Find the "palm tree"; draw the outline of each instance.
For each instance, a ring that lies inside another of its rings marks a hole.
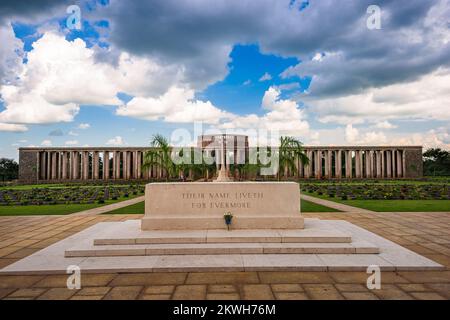
[[[289,171],[296,171],[296,158],[304,165],[309,165],[309,160],[305,153],[303,149],[302,144],[299,140],[293,137],[286,136],[286,137],[280,136],[280,145],[278,149],[279,165],[277,177],[279,181],[281,177],[280,171],[284,171],[284,176],[287,177]]]
[[[177,174],[177,168],[171,158],[172,148],[165,137],[159,134],[153,136],[151,143],[152,148],[157,148],[157,150],[152,149],[144,153],[144,158],[142,167],[144,170],[150,168],[154,165],[158,166],[166,172],[166,181]]]

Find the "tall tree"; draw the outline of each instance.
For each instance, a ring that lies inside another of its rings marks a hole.
[[[173,177],[177,174],[177,168],[171,158],[172,148],[165,137],[159,134],[153,136],[151,143],[151,147],[156,148],[145,152],[144,157],[142,168],[144,169],[148,169],[155,165],[166,172],[160,172],[160,176],[165,173],[166,180]]]
[[[18,163],[14,160],[13,159],[1,158],[0,161],[0,176],[2,181],[6,181],[13,180],[18,178],[19,167]]]
[[[450,175],[450,152],[446,151],[439,148],[430,148],[423,153],[424,167],[424,176],[446,176]]]

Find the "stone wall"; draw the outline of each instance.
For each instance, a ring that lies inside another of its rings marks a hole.
[[[19,150],[19,181],[25,183],[35,183],[39,180],[37,175],[39,171],[38,164],[38,152],[36,151]]]
[[[423,162],[422,151],[421,149],[418,149],[414,150],[405,150],[405,156],[406,168],[405,177],[408,178],[415,178],[422,177],[423,175]]]

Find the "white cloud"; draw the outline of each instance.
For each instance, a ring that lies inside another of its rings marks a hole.
[[[243,116],[236,116],[230,121],[224,123],[220,126],[225,129],[246,129],[251,128],[255,129],[276,130],[280,131],[281,134],[288,134],[296,136],[305,136],[310,133],[309,130],[309,125],[305,118],[304,112],[295,101],[287,99],[280,99],[281,90],[271,86],[265,93],[262,100],[262,108],[267,111],[262,117],[255,114],[251,114]]]
[[[24,132],[28,130],[28,129],[26,126],[19,124],[1,123],[0,121],[0,131],[15,132]]]
[[[43,140],[41,143],[42,146],[52,146],[52,141],[50,140]]]
[[[79,134],[78,133],[71,130],[71,131],[68,132],[68,135],[73,136],[78,136]]]
[[[265,72],[259,79],[260,82],[267,81],[272,79],[272,76],[267,72]]]
[[[150,98],[135,97],[126,104],[120,106],[117,110],[117,115],[126,116],[149,120],[155,120],[162,119],[167,122],[177,122],[182,123],[200,121],[207,123],[218,123],[221,119],[233,117],[232,115],[216,107],[209,101],[194,100],[194,91],[176,87],[172,87],[163,95],[157,98],[148,97]]]
[[[65,142],[65,145],[77,145],[79,142],[76,140],[69,140]]]
[[[82,129],[82,130],[90,128],[90,124],[88,123],[81,123],[80,125],[79,123],[78,129]]]
[[[13,30],[11,26],[7,24],[2,25],[0,24],[0,85],[3,83],[8,83],[15,82],[17,74],[20,72],[22,63],[23,47],[23,43],[17,38],[16,38]]]
[[[115,136],[114,138],[110,139],[106,142],[106,145],[111,145],[120,146],[125,144],[125,143],[123,139],[121,136]]]
[[[251,84],[251,80],[249,79],[248,79],[242,83],[244,84],[242,85],[246,86]]]
[[[352,127],[354,126],[350,124],[345,127],[345,138],[347,143],[357,145],[382,145],[386,144],[387,140],[386,135],[382,132],[375,132],[373,131],[362,133],[356,128]]]
[[[348,124],[363,123],[366,121],[377,123],[377,127],[386,129],[395,128],[387,120],[403,119],[450,120],[450,92],[448,84],[450,81],[450,69],[440,69],[435,72],[424,76],[416,81],[411,82],[394,84],[380,88],[372,88],[367,90],[360,94],[333,98],[317,99],[311,100],[307,98],[309,107],[317,112],[319,121],[326,123],[333,123]]]
[[[376,123],[375,127],[381,129],[393,129],[397,128],[397,126],[390,123],[391,122],[386,121],[383,121]]]

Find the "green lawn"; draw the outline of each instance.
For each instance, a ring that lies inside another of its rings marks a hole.
[[[441,212],[443,211],[450,212],[450,200],[343,200],[339,198],[332,198],[325,195],[319,195],[315,193],[304,193],[319,198],[336,202],[377,212]]]
[[[117,200],[111,200],[105,201],[105,204],[74,204],[40,205],[14,206],[0,206],[0,216],[25,215],[64,215],[94,208],[118,202],[131,199],[136,196],[133,195],[127,198],[122,197]]]
[[[144,202],[139,202],[139,203],[118,209],[105,213],[106,214],[144,214]],[[301,212],[337,212],[338,210],[330,208],[307,201],[303,200],[301,202]]]

